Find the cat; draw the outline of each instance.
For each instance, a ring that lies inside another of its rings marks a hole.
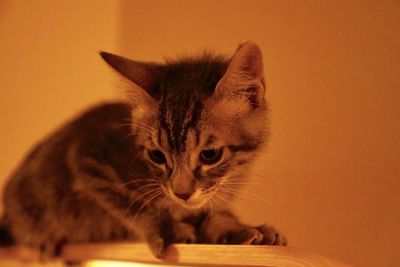
[[[5,211],[2,218],[0,235],[7,244],[23,244],[39,250],[43,255],[58,256],[63,245],[76,243],[110,241],[146,241],[155,256],[162,257],[168,244],[175,243],[245,244],[287,245],[286,238],[272,226],[251,226],[241,223],[230,210],[230,204],[240,184],[246,181],[246,172],[267,139],[265,88],[261,48],[253,42],[241,44],[231,58],[209,53],[194,57],[185,57],[175,60],[167,60],[165,64],[139,62],[105,52],[100,52],[101,57],[115,70],[129,81],[128,101],[107,103],[93,107],[54,132],[31,151],[10,177],[3,198]]]

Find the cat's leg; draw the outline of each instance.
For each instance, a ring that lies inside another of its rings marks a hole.
[[[74,183],[74,190],[84,195],[103,210],[110,216],[115,219],[130,233],[137,238],[134,241],[142,240],[147,242],[155,256],[160,257],[166,246],[166,243],[160,231],[159,209],[152,203],[163,197],[161,189],[157,192],[154,188],[150,193],[131,190],[126,189],[113,169],[105,164],[101,164],[89,158],[80,159],[79,163],[74,165],[73,169],[75,177],[79,177]]]
[[[138,200],[138,196],[129,196],[110,190],[110,187],[106,186],[102,188],[100,186],[101,182],[96,183],[93,179],[91,181],[98,185],[90,184],[85,184],[85,194],[93,200],[102,208],[106,211],[108,215],[116,219],[131,235],[137,237],[130,241],[139,241],[141,240],[147,242],[151,250],[156,257],[161,257],[161,256],[167,245],[160,231],[158,215],[159,212],[148,199]]]
[[[162,257],[165,250],[167,246],[171,244],[182,243],[197,243],[197,233],[196,229],[192,224],[180,221],[175,220],[170,216],[168,212],[162,211],[157,219],[159,223],[158,231],[153,232],[148,236],[147,241],[154,255],[158,257]]]
[[[236,217],[228,211],[214,213],[208,216],[203,223],[200,229],[200,238],[203,243],[224,244],[252,244],[257,245],[261,244],[268,245],[287,245],[287,239],[277,230],[271,226],[262,225],[257,227],[250,226],[240,223]]]
[[[47,242],[40,245],[39,250],[40,256],[40,260],[44,262],[50,259],[55,257],[59,257],[61,254],[63,246],[67,243],[66,239],[61,239],[57,241],[47,241]]]
[[[162,236],[167,244],[180,243],[184,243],[188,244],[197,242],[196,230],[194,226],[188,223],[175,221],[171,219],[165,220],[164,218],[163,223],[163,225],[160,230]]]
[[[151,250],[156,257],[161,258],[163,257],[165,250],[169,245],[179,243],[184,243],[188,244],[197,242],[196,230],[192,225],[182,222],[177,222],[169,221],[167,222],[161,223],[161,226],[158,231],[151,232],[147,236],[147,242]]]
[[[173,237],[170,241],[170,243],[182,243],[189,244],[196,243],[197,241],[196,231],[193,225],[186,223],[182,222],[178,222],[174,224],[172,231],[174,233]]]

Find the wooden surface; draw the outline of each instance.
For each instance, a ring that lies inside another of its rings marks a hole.
[[[237,245],[195,245],[179,244],[170,246],[167,250],[165,257],[162,259],[155,258],[145,244],[126,243],[109,243],[105,244],[92,244],[68,245],[64,247],[61,257],[62,260],[73,262],[80,262],[84,263],[93,260],[101,260],[122,261],[142,263],[162,264],[192,266],[257,266],[280,267],[301,267],[305,266],[320,267],[349,267],[351,266],[337,262],[322,256],[293,247],[269,246]],[[39,258],[27,248],[15,247],[7,250],[0,249],[0,259],[5,257],[21,259],[26,262],[30,260],[36,260]]]
[[[121,243],[116,244],[101,244],[81,245],[67,246],[63,251],[63,258],[72,261],[83,261],[89,259],[96,259],[119,260],[152,263],[166,263],[170,264],[175,263],[192,266],[204,265],[209,266],[260,266],[292,267],[308,266],[341,267],[350,266],[335,262],[319,255],[296,248],[290,247],[268,246],[234,245],[193,245],[181,244],[170,246],[167,251],[165,258],[161,260],[154,258],[147,246],[143,244]]]

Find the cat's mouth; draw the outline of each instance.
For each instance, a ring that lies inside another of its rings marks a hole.
[[[197,190],[191,195],[185,199],[183,199],[177,196],[169,187],[167,188],[163,187],[163,189],[166,195],[175,203],[186,209],[199,209],[206,205],[209,200],[209,198],[203,197],[201,191]]]
[[[179,198],[176,202],[183,207],[189,209],[199,209],[205,206],[208,201],[206,200],[195,200],[183,201],[179,201]]]

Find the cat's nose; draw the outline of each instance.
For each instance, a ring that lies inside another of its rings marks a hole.
[[[176,196],[181,199],[186,201],[187,200],[191,197],[192,193],[175,193]]]

